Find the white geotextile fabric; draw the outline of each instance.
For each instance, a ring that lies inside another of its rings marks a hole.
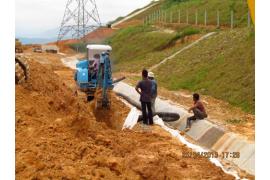
[[[186,145],[190,148],[197,152],[208,152],[208,151],[199,146],[196,145],[188,142],[184,137],[180,135],[179,131],[177,130],[172,129],[166,126],[164,122],[159,116],[156,116],[153,118],[154,124],[158,125],[166,131],[170,133],[173,137],[177,138],[180,142]],[[125,129],[132,129],[137,123],[140,113],[135,107],[133,107],[127,117],[124,123],[122,130]],[[240,179],[239,175],[238,175],[237,171],[231,169],[229,170],[225,169],[221,163],[217,158],[209,158],[210,161],[217,166],[221,168],[227,174],[229,174],[235,177],[236,180]]]

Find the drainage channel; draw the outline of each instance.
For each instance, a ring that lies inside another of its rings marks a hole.
[[[76,65],[79,61],[77,58],[76,54],[75,56],[63,58],[62,57],[61,61],[65,66],[71,68],[72,69],[76,69]]]
[[[182,143],[196,152],[201,152],[199,153],[205,152],[209,152],[209,151],[199,146],[192,143],[188,142],[185,137],[182,136],[178,130],[176,130],[172,129],[165,125],[164,121],[160,118],[157,116],[155,116],[153,120],[154,120],[154,124],[158,125],[159,126],[164,130],[170,133],[172,137],[174,137],[176,138]],[[124,100],[121,98],[120,98],[124,103],[130,107],[131,107],[131,110],[126,119],[123,125],[123,128],[121,129],[131,129],[137,124],[138,118],[141,113],[137,108],[133,107]],[[234,176],[236,180],[240,180],[241,179],[237,171],[233,169],[226,169],[222,164],[219,159],[215,158],[209,158],[209,161],[215,165],[215,166],[220,167],[223,171],[225,173]],[[241,180],[245,180],[247,179],[243,179]]]
[[[158,116],[154,116],[154,123],[158,125],[163,129],[168,132],[174,137],[176,138],[182,143],[196,152],[210,152],[205,149],[197,145],[191,143],[187,141],[184,137],[180,135],[179,131],[177,130],[172,129],[165,125],[164,121]],[[126,119],[123,125],[123,129],[131,129],[136,125],[138,120],[141,113],[137,108],[133,106],[127,101],[122,98],[119,97],[120,100],[124,102],[127,106],[131,108],[131,110]],[[224,173],[234,176],[237,180],[241,179],[237,171],[233,169],[226,169],[222,164],[217,158],[209,158],[210,162],[211,162],[218,167],[222,169]],[[78,61],[77,56],[73,56],[73,57],[62,58],[61,60],[64,65],[72,69],[76,69],[76,64]]]

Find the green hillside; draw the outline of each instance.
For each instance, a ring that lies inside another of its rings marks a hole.
[[[186,23],[187,19],[187,13],[188,15],[188,22],[191,24],[195,24],[196,12],[198,17],[197,22],[199,24],[204,25],[205,11],[207,11],[207,25],[217,25],[217,11],[219,11],[220,23],[221,26],[230,26],[231,20],[231,12],[233,12],[234,22],[234,27],[246,27],[248,23],[248,6],[246,0],[162,0],[159,4],[140,14],[131,19],[141,19],[139,20],[145,19],[148,15],[151,19],[151,15],[158,15],[158,11],[164,22],[165,18],[167,23],[179,23],[179,10],[180,12],[180,23]]]
[[[216,9],[220,9],[220,14],[227,14],[227,19],[233,9],[238,24],[237,28],[221,30],[213,28],[203,28],[205,27],[183,24],[178,26],[174,26],[173,31],[163,24],[158,24],[151,26],[144,25],[129,27],[120,30],[112,37],[106,41],[114,48],[112,55],[114,71],[119,72],[133,72],[138,73],[144,68],[149,68],[191,43],[190,39],[195,39],[211,31],[216,31],[216,34],[185,51],[161,66],[154,71],[160,85],[170,90],[175,90],[186,89],[194,92],[194,91],[226,101],[235,106],[241,107],[244,111],[255,114],[255,35],[253,27],[247,27],[247,8],[246,1],[242,0],[228,0],[224,1],[214,0],[187,0],[183,1],[171,0],[161,1],[158,5],[133,18],[143,18],[159,9],[171,11],[182,9],[189,9],[200,10],[207,9],[216,13]],[[215,23],[215,17],[211,21]],[[211,17],[209,13],[209,23]]]
[[[232,104],[240,107],[245,111],[254,113],[255,101],[255,38],[253,29],[246,29],[239,29],[231,31],[224,31],[220,32],[206,40],[203,41],[182,53],[164,65],[158,68],[155,72],[157,74],[158,80],[163,86],[171,90],[186,89],[213,96],[214,97],[225,100]]]
[[[190,36],[196,34],[200,34],[205,33],[205,30],[202,30],[187,26],[185,28],[181,28],[181,30],[170,33],[166,32],[165,30],[147,26],[139,26],[135,27],[131,27],[123,29],[119,31],[111,38],[106,41],[111,44],[114,50],[112,54],[113,63],[114,67],[114,71],[136,72],[140,71],[143,67],[148,68],[154,65],[175,52],[186,45],[185,41],[177,45],[176,44],[178,40],[184,39],[186,36]]]

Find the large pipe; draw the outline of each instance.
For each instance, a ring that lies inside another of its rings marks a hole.
[[[157,115],[161,118],[166,122],[171,122],[176,121],[180,119],[180,115],[178,113],[164,112],[156,112],[152,115],[154,116]],[[121,97],[127,101],[127,102],[135,107],[140,110],[142,110],[141,107],[141,105],[129,97],[121,93],[116,92],[116,95]],[[143,120],[142,119],[142,116],[140,116],[138,120],[139,121]]]
[[[117,79],[113,81],[113,84],[117,83],[124,80],[125,78],[126,80],[126,77],[122,77],[122,78]]]

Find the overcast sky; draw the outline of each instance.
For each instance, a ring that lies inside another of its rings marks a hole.
[[[15,18],[16,28],[16,36],[26,37],[30,37],[34,34],[38,34],[48,30],[57,28],[59,27],[63,17],[67,0],[15,0],[16,5],[16,14]],[[97,5],[100,16],[102,23],[105,23],[114,19],[120,16],[123,16],[138,8],[142,7],[146,5],[152,1],[150,0],[96,0]]]

